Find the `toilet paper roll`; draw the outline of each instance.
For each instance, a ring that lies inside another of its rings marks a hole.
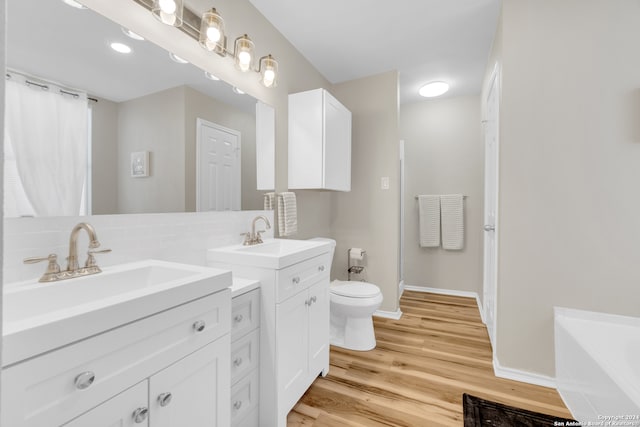
[[[350,247],[349,252],[350,259],[355,260],[363,260],[365,253],[364,249],[358,248],[351,248]]]

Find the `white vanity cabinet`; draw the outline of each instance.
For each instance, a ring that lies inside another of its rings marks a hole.
[[[227,427],[230,423],[229,400],[230,377],[229,370],[231,300],[230,290],[226,289],[189,302],[3,368],[2,373],[2,426],[20,427],[25,426],[60,426],[85,427],[121,425],[163,427],[183,425]]]
[[[329,373],[329,284],[330,256],[328,245],[326,251],[282,268],[261,267],[217,261],[214,255],[210,254],[208,261],[211,266],[229,269],[236,275],[261,281],[260,367],[260,409],[259,426],[282,427],[286,426],[287,414],[317,377]]]
[[[289,119],[288,172],[288,189],[322,189],[342,191],[351,191],[351,112],[325,89],[316,89],[289,95],[288,104]]]

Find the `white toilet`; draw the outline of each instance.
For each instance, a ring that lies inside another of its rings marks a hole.
[[[352,350],[366,351],[375,348],[376,342],[373,326],[372,315],[380,306],[383,300],[383,296],[378,286],[370,283],[357,281],[345,281],[333,280],[330,286],[330,344]],[[330,239],[316,238],[314,240],[332,241],[332,255],[335,248],[335,241]]]

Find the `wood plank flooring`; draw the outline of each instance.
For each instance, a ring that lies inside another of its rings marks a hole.
[[[571,417],[556,390],[498,378],[493,375],[492,353],[487,332],[474,299],[405,291],[399,304],[404,315],[399,321],[374,317],[377,348],[368,352],[358,352],[331,347],[329,375],[325,378],[319,377],[289,414],[287,427],[308,426],[320,427],[395,426],[419,427],[426,426],[463,426],[462,393],[468,393],[486,399],[517,407],[562,417]]]

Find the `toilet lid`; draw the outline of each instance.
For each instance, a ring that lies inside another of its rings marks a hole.
[[[364,298],[373,297],[379,294],[380,290],[377,286],[370,283],[364,282],[347,281],[331,286],[330,290],[332,294],[355,298]]]

